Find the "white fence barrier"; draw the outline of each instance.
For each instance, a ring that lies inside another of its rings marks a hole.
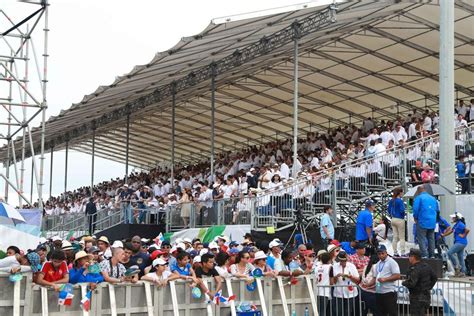
[[[279,277],[275,279],[264,278],[257,280],[257,288],[254,292],[247,290],[245,281],[230,279],[223,283],[222,296],[228,297],[235,293],[236,297],[234,303],[217,305],[208,302],[204,296],[199,299],[193,298],[189,284],[182,281],[174,281],[164,288],[145,282],[112,285],[105,283],[99,284],[92,294],[89,312],[83,311],[80,302],[86,292],[86,283],[74,286],[74,295],[71,306],[58,306],[58,292],[31,284],[31,275],[26,274],[20,282],[14,283],[10,282],[7,274],[0,274],[0,315],[67,316],[104,315],[150,316],[154,315],[165,316],[236,315],[236,306],[243,301],[256,305],[262,316],[271,315],[291,316],[295,310],[297,315],[303,315],[307,307],[310,315],[319,315],[318,311],[326,307],[331,315],[360,315],[365,303],[358,297],[341,304],[334,298],[324,302],[320,294],[333,292],[325,287],[319,286],[313,276],[300,277],[298,283],[290,285],[287,279]],[[448,280],[439,280],[432,292],[430,315],[474,315],[473,307],[474,283]],[[410,309],[407,289],[399,285],[398,290],[398,315],[410,315]],[[348,287],[349,291],[355,291],[361,294],[360,289]],[[212,280],[208,278],[207,283],[213,289],[214,285]]]

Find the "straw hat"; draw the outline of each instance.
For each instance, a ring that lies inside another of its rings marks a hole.
[[[107,237],[106,236],[102,236],[97,240],[98,242],[101,241],[108,244],[109,246],[110,244],[110,243]]]
[[[86,257],[91,258],[91,255],[86,253],[85,251],[80,251],[76,253],[75,257],[74,262],[78,260]]]

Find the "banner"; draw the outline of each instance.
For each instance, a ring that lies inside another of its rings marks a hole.
[[[246,233],[250,233],[250,225],[218,225],[207,228],[200,228],[188,229],[181,231],[173,233],[169,233],[165,234],[165,239],[169,240],[173,242],[178,238],[188,238],[192,239],[198,237],[204,242],[210,242],[216,237],[220,235],[224,235],[228,236],[231,240],[239,242],[239,243],[243,241],[243,237]]]
[[[23,250],[31,249],[35,249],[38,245],[41,232],[42,216],[42,211],[38,209],[22,209],[18,210],[25,220],[25,223],[14,225],[0,225],[0,249],[5,250],[9,245],[14,245]]]

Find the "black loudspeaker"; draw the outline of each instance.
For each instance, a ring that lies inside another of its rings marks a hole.
[[[443,277],[443,261],[440,259],[422,259],[423,262],[427,262],[431,267],[434,271],[436,275],[439,279]],[[399,257],[394,257],[393,259],[398,263],[400,270],[401,275],[406,275],[410,266],[410,264],[408,258]]]

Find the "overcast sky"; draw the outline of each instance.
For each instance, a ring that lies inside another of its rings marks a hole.
[[[57,115],[61,109],[68,109],[72,103],[80,102],[84,95],[92,93],[100,85],[107,85],[113,82],[115,77],[128,72],[136,65],[148,63],[157,52],[167,50],[173,46],[183,37],[199,33],[215,18],[307,2],[303,0],[223,0],[217,1],[203,0],[199,1],[117,0],[50,0],[49,21],[49,52],[48,115]],[[90,184],[91,155],[69,152],[68,190]],[[119,176],[123,176],[124,165],[97,158],[95,172],[95,183]],[[21,3],[11,0],[0,0],[0,6],[16,23],[24,18],[34,10],[35,6]],[[64,190],[64,152],[55,152],[54,157],[53,180],[53,195],[57,195]],[[30,197],[31,160],[26,161],[25,188],[26,195]],[[45,196],[49,195],[49,182],[50,162],[48,153],[45,162]],[[10,189],[10,203],[17,205],[18,201]],[[0,179],[0,196],[5,195],[4,182]],[[0,90],[0,97],[6,93]],[[36,197],[36,189],[32,195]],[[36,38],[42,33],[37,32]],[[9,174],[13,175],[12,167]]]

